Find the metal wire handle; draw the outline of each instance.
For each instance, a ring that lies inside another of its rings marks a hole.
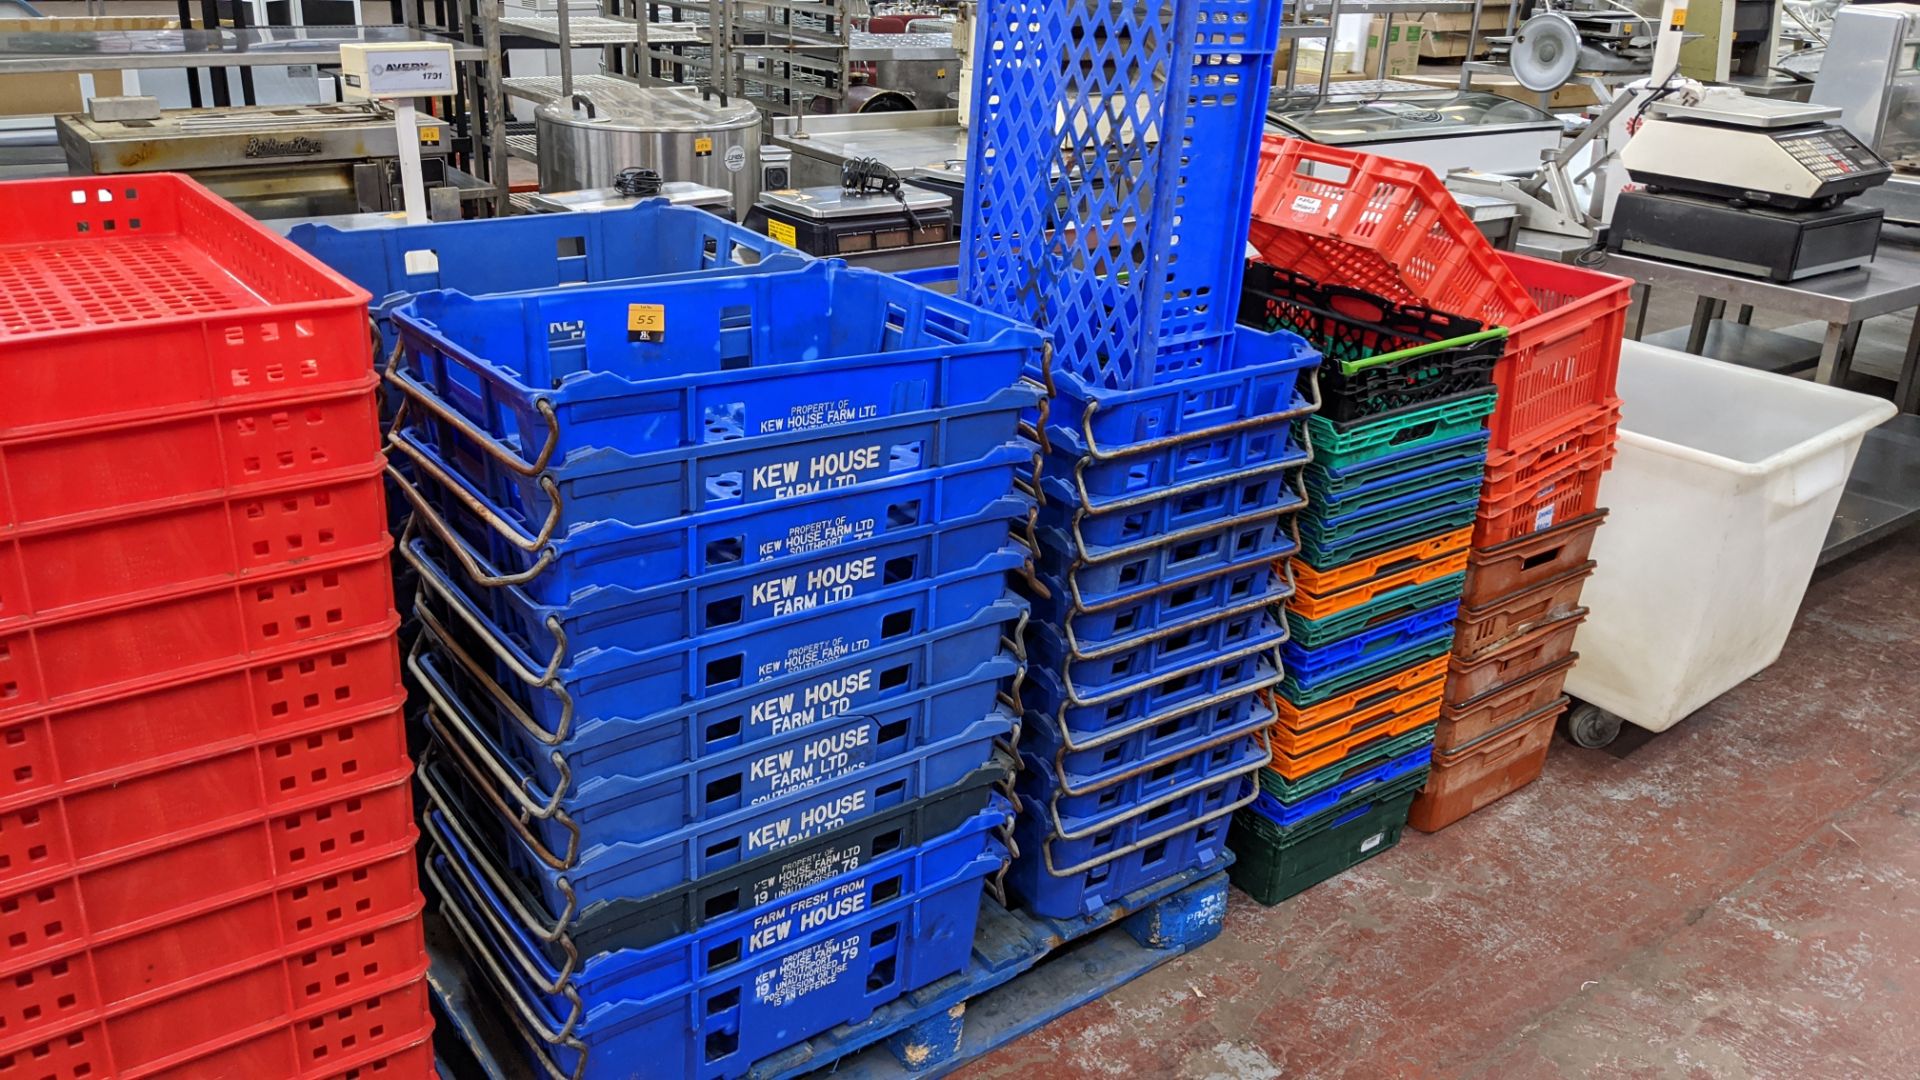
[[[1209,611],[1202,617],[1157,628],[1145,633],[1107,643],[1088,651],[1083,651],[1074,634],[1071,611],[1062,624],[1071,660],[1097,660],[1155,642],[1204,624],[1210,624],[1259,610],[1292,595],[1294,586],[1290,565],[1285,568],[1286,587],[1277,594],[1270,592],[1232,606]]]
[[[1076,510],[1072,528],[1075,550],[1072,554],[1078,562],[1096,564],[1127,557],[1170,545],[1222,529],[1252,523],[1267,517],[1296,517],[1310,505],[1302,478],[1296,477],[1292,486],[1300,501],[1289,507],[1266,507],[1221,520],[1206,522],[1169,533],[1164,533],[1093,555],[1081,531],[1081,522],[1091,516],[1098,516],[1080,508]],[[1214,477],[1216,483],[1226,483],[1235,479],[1231,476]],[[1301,467],[1306,463],[1295,461],[1292,467]]]
[[[1222,666],[1271,649],[1278,667],[1279,647],[1289,639],[1283,622],[1278,640],[1265,641],[1243,647],[1232,652],[1209,656],[1170,671],[1153,673],[1147,679],[1130,681],[1118,689],[1106,691],[1089,698],[1081,698],[1078,690],[1074,687],[1069,668],[1063,667],[1060,672],[1062,683],[1069,703],[1077,707],[1100,705],[1138,693],[1147,686],[1185,676],[1211,667]]]
[[[500,641],[486,619],[474,608],[471,600],[460,593],[439,567],[420,557],[412,548],[413,523],[411,518],[401,538],[399,550],[402,556],[418,574],[422,585],[428,587],[478,635],[487,643],[489,648],[520,680],[533,687],[545,687],[557,684],[557,673],[564,663],[568,649],[568,641],[562,621],[557,615],[548,615],[543,624],[556,640],[554,651],[538,673],[511,647]]]
[[[564,741],[570,732],[574,714],[573,700],[563,683],[557,682],[528,684],[552,694],[561,701],[561,716],[555,730],[550,731],[535,720],[466,649],[455,641],[447,628],[423,601],[424,593],[416,591],[415,613],[425,631],[433,637],[440,650],[454,660],[530,735],[545,745],[554,746]],[[488,636],[483,640],[498,654],[497,643]]]
[[[1077,797],[1096,793],[1158,768],[1170,761],[1194,756],[1243,737],[1269,731],[1272,726],[1272,717],[1256,713],[1253,717],[1222,733],[1216,733],[1203,743],[1157,754],[1120,772],[1099,777],[1083,788],[1070,785],[1064,775],[1056,775],[1055,789],[1050,798],[1050,808],[1054,822],[1054,832],[1066,839],[1074,839],[1133,817],[1132,809],[1122,817],[1103,820],[1103,823],[1077,835],[1066,833],[1059,811],[1059,800],[1064,795]]]
[[[438,775],[436,744],[429,743],[416,772],[416,777],[428,799],[447,821],[468,851],[475,853],[474,860],[525,928],[544,941],[555,943],[567,938],[567,931],[580,907],[571,883],[566,877],[556,878],[556,887],[566,898],[566,904],[560,916],[549,924],[541,920],[540,915],[522,901],[507,879],[482,852],[483,848],[470,834],[466,814],[444,789]]]
[[[1088,459],[1082,458],[1076,463],[1075,482],[1079,504],[1076,511],[1078,516],[1098,516],[1131,509],[1211,488],[1220,487],[1303,467],[1308,462],[1305,458],[1264,463],[1246,468],[1196,479],[1170,486],[1154,488],[1117,497],[1105,502],[1096,502],[1085,487],[1085,469]]]
[[[577,824],[558,807],[560,796],[556,796],[543,808],[527,799],[515,788],[513,775],[483,749],[484,765],[476,763],[462,742],[471,742],[475,733],[462,730],[458,741],[445,729],[447,718],[438,711],[438,701],[424,713],[425,721],[460,766],[478,792],[519,836],[534,856],[554,870],[571,869],[577,861],[581,842],[581,833]],[[564,857],[555,855],[527,824],[529,817],[558,822],[568,833],[567,851]],[[507,805],[507,796],[501,793],[504,788],[523,807],[519,812]],[[486,783],[489,772],[501,786]]]
[[[1108,449],[1101,448],[1092,431],[1093,416],[1100,406],[1097,399],[1087,401],[1081,417],[1081,426],[1086,452],[1082,459],[1103,462],[1226,436],[1266,424],[1296,419],[1318,412],[1322,405],[1319,381],[1319,369],[1316,365],[1308,374],[1310,392],[1301,406],[1276,412],[1250,416],[1211,427],[1189,432],[1176,433]]]
[[[534,398],[533,405],[547,426],[546,440],[533,462],[522,459],[494,435],[476,426],[469,418],[448,406],[432,389],[416,381],[413,376],[400,367],[399,360],[404,348],[403,343],[395,342],[382,376],[403,393],[403,399],[390,428],[390,434],[402,426],[408,406],[416,403],[438,419],[455,427],[461,435],[478,445],[490,457],[522,476],[533,477],[545,471],[557,449],[560,431],[556,412],[550,400],[543,396]]]
[[[460,859],[452,857],[439,814],[427,814],[422,817],[431,850],[428,862],[434,853],[444,856],[466,894],[474,899],[474,905],[501,943],[504,951],[512,954],[521,971],[542,993],[565,995],[574,1006],[566,1025],[569,1030],[584,1012],[584,1005],[570,981],[579,959],[578,952],[570,937],[563,935],[550,943],[561,946],[567,957],[556,978],[548,980],[515,940],[513,932],[496,909],[484,899],[484,890]],[[470,844],[459,848],[477,863],[480,858]]]
[[[463,570],[478,584],[489,587],[523,584],[534,579],[556,560],[556,555],[552,547],[539,547],[539,553],[533,565],[527,569],[513,574],[494,574],[486,568],[482,557],[473,552],[465,541],[413,485],[412,481],[390,463],[385,468],[385,472],[414,509],[414,518],[423,520],[461,564]],[[460,485],[450,483],[449,489],[492,528],[524,550],[532,552],[535,548],[525,546],[510,523],[498,517],[483,501]],[[557,491],[548,477],[541,477],[541,484],[548,490],[552,511],[543,532],[549,535],[557,523],[560,511]],[[401,447],[411,458],[413,451],[403,443],[392,443]],[[429,466],[429,472],[438,472],[438,466]]]
[[[1077,742],[1060,712],[1050,717],[1036,713],[1052,723],[1059,736],[1061,745],[1056,751],[1056,774],[1064,772],[1064,758],[1066,754],[1093,750],[1159,725],[1224,703],[1244,693],[1259,693],[1279,684],[1285,674],[1276,668],[1251,684],[1217,692],[1195,702],[1186,703],[1164,712],[1155,713],[1104,732],[1084,742]]]
[[[1129,604],[1147,598],[1216,579],[1268,564],[1290,563],[1290,557],[1266,554],[1239,562],[1231,562],[1199,574],[1158,583],[1146,589],[1119,594],[1095,603],[1087,603],[1078,585],[1077,572],[1081,567],[1094,564],[1077,562],[1067,570],[1067,582],[1072,598],[1068,617],[1077,614],[1093,614]],[[1294,580],[1289,569],[1288,576],[1290,594]]]

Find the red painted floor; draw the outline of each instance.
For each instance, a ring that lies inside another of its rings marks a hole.
[[[1920,1075],[1920,530],[1865,552],[1817,577],[1782,661],[1667,733],[1596,753],[1558,742],[1541,781],[1433,837],[1410,832],[1397,849],[1273,909],[1235,893],[1222,937],[960,1072],[968,1080],[1102,1078],[1634,1077],[1913,1080]]]

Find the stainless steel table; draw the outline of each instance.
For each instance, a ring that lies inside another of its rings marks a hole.
[[[349,26],[345,27],[265,27],[244,29],[83,31],[55,32],[23,31],[0,33],[0,74],[195,67],[231,67],[339,63],[341,43],[444,43],[453,46],[456,60],[484,60],[485,50],[453,39],[401,26]]]

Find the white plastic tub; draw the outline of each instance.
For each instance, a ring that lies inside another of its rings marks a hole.
[[[1896,414],[1892,403],[1860,394],[1629,341],[1623,347],[1617,387],[1623,406],[1617,461],[1601,483],[1600,504],[1613,512],[1598,532],[1591,556],[1599,563],[1582,596],[1591,613],[1575,639],[1580,658],[1567,680],[1567,692],[1652,732],[1664,730],[1778,659],[1807,587],[1857,452],[1867,432]]]

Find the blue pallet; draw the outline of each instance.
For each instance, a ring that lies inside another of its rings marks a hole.
[[[343,230],[324,224],[302,223],[288,232],[288,239],[369,292],[384,349],[390,350],[397,339],[390,312],[419,293],[445,289],[476,295],[698,273],[770,271],[800,267],[811,258],[769,238],[700,210],[673,206],[663,197],[614,213],[565,213]]]
[[[1297,450],[1282,460],[1190,485],[1108,501],[1096,511],[1083,505],[1071,480],[1071,464],[1052,454],[1042,463],[1040,523],[1070,535],[1086,561],[1097,561],[1145,542],[1164,543],[1270,513],[1283,514],[1307,505],[1298,469],[1307,461],[1307,451]]]
[[[1245,433],[1261,434],[1317,408],[1318,392],[1301,393],[1300,379],[1317,371],[1321,356],[1302,337],[1285,331],[1271,333],[1238,325],[1219,372],[1164,385],[1122,390],[1090,384],[1068,369],[1049,372],[1051,401],[1047,433],[1051,442],[1069,456],[1118,461]]]
[[[1273,712],[1257,692],[1264,687],[1257,685],[1196,704],[1182,706],[1091,735],[1062,729],[1052,716],[1035,711],[1028,713],[1021,729],[1022,749],[1048,760],[1055,775],[1072,791],[1090,790],[1102,780],[1146,762],[1163,761],[1192,751],[1204,740],[1249,728],[1254,731],[1272,722]],[[1027,677],[1044,681],[1057,680],[1052,672],[1036,668]],[[1276,671],[1267,685],[1279,682]]]
[[[1025,564],[1023,550],[1011,544],[966,569],[927,581],[890,586],[863,597],[768,623],[679,639],[609,632],[602,639],[658,644],[636,650],[602,644],[578,650],[560,650],[535,658],[522,653],[499,665],[497,679],[511,684],[514,668],[548,675],[543,683],[565,687],[566,702],[552,694],[530,693],[518,696],[534,719],[548,731],[559,731],[563,709],[584,717],[620,716],[640,705],[660,711],[796,675],[881,646],[968,622],[976,613],[994,606],[1006,594],[1008,572]],[[457,591],[432,589],[418,594],[442,626],[457,621],[479,630],[484,640],[497,644],[512,640],[499,625]],[[990,645],[973,654],[976,662],[993,654]],[[626,609],[608,609],[609,618],[622,618]],[[566,624],[554,613],[547,629]]]
[[[1205,613],[1188,621],[1133,634],[1111,644],[1067,640],[1058,627],[1038,622],[1028,624],[1029,663],[1059,672],[1069,698],[1081,701],[1106,700],[1149,690],[1178,673],[1204,667],[1226,657],[1264,651],[1272,654],[1289,638],[1284,619],[1264,604],[1257,603],[1222,612]],[[1283,601],[1290,590],[1275,586],[1269,595]],[[1289,584],[1285,578],[1273,578],[1277,586]]]
[[[1090,697],[1081,696],[1062,680],[1034,678],[1041,666],[1031,665],[1021,685],[1024,706],[1055,718],[1057,723],[1076,734],[1097,735],[1153,715],[1169,713],[1184,706],[1194,706],[1250,688],[1271,685],[1279,669],[1279,649],[1264,643],[1220,657],[1211,658],[1141,687]]]
[[[1271,561],[1291,555],[1299,544],[1291,515],[1305,508],[1305,502],[1298,500],[1278,510],[1266,509],[1194,526],[1171,535],[1146,537],[1120,546],[1087,548],[1071,533],[1050,525],[1037,525],[1033,534],[1040,544],[1035,568],[1055,580],[1069,583],[1075,606],[1089,610],[1109,607],[1159,585],[1193,581],[1228,567],[1239,567],[1257,561]]]
[[[917,852],[904,853],[897,864],[857,872],[762,911],[747,912],[705,927],[697,937],[676,939],[631,962],[656,968],[633,972],[624,981],[634,996],[616,995],[618,982],[568,1023],[571,1010],[557,1011],[507,965],[487,961],[506,944],[490,937],[467,898],[445,884],[446,861],[430,862],[428,880],[450,901],[442,907],[475,958],[498,972],[492,981],[529,1026],[557,1036],[529,1050],[551,1075],[726,1079],[742,1075],[754,1060],[841,1024],[859,1022],[903,994],[965,969],[970,954],[983,880],[1002,867],[1006,853],[998,840],[982,831],[984,851],[944,880],[922,882],[916,891],[889,895],[885,890],[901,887]]]
[[[985,715],[1000,684],[1020,670],[1009,640],[1025,609],[1009,597],[944,630],[899,641],[769,683],[706,698],[690,706],[660,709],[656,702],[615,700],[623,710],[655,709],[636,717],[582,714],[567,686],[534,678],[527,682],[504,681],[486,669],[473,642],[426,611],[418,662],[473,711],[513,765],[548,790],[566,787],[569,775],[648,775],[820,726],[839,717],[864,716],[924,732],[951,713],[964,717]],[[548,699],[538,711],[523,703],[534,696]],[[536,713],[553,721],[548,727],[535,720]]]
[[[886,274],[829,261],[785,271],[647,282],[480,298],[454,293],[427,293],[396,310],[403,356],[393,377],[410,398],[430,410],[425,420],[529,471],[565,466],[599,453],[638,456],[769,436],[821,435],[838,427],[984,403],[1022,381],[1023,372],[1039,362],[1042,339],[1029,328]],[[642,312],[659,331],[636,329]]]
[[[926,469],[970,462],[1016,440],[1021,411],[1039,398],[1035,386],[1006,387],[980,403],[859,421],[818,431],[753,436],[636,456],[612,450],[585,451],[563,463],[530,472],[459,438],[437,442],[427,427],[410,419],[401,425],[390,445],[419,469],[446,483],[456,481],[480,494],[497,511],[530,529],[563,534],[583,525],[610,519],[640,526],[727,507],[788,500]]]
[[[1145,586],[1110,597],[1093,598],[1097,606],[1089,609],[1080,605],[1090,602],[1080,586],[1077,574],[1070,571],[1064,581],[1044,572],[1034,576],[1047,587],[1048,595],[1034,601],[1035,618],[1061,628],[1070,639],[1111,640],[1139,630],[1195,618],[1209,611],[1223,611],[1278,594],[1282,599],[1294,592],[1291,572],[1276,572],[1275,556],[1262,551],[1253,558],[1167,581],[1149,578]],[[1290,538],[1278,557],[1289,555],[1292,545]]]
[[[1276,826],[1288,829],[1298,826],[1354,798],[1429,768],[1433,747],[1429,744],[1383,762],[1369,762],[1351,776],[1343,779],[1339,783],[1293,803],[1286,803],[1264,789],[1247,811],[1261,815]]]
[[[1047,761],[1058,786],[1051,796],[1051,812],[1068,822],[1097,820],[1152,801],[1219,772],[1223,764],[1243,759],[1249,751],[1265,752],[1265,732],[1272,722],[1272,711],[1250,691],[1232,700],[1158,725],[1150,734],[1158,738],[1130,738],[1088,751],[1069,752],[1058,741],[1058,729],[1040,713],[1030,713],[1022,735],[1022,749]],[[1079,768],[1062,773],[1062,762]],[[1047,737],[1036,738],[1029,732],[1047,731]]]
[[[968,520],[1010,495],[1018,473],[1032,464],[1032,444],[1017,440],[996,447],[974,460],[776,501],[734,506],[644,525],[615,520],[598,521],[561,534],[516,521],[460,476],[445,475],[445,483],[423,476],[401,489],[416,510],[415,520],[455,550],[469,575],[486,575],[487,583],[515,584],[539,604],[567,605],[586,590],[607,586],[639,588],[831,549],[908,529]],[[475,505],[493,514],[492,523]]]
[[[1229,894],[1225,874],[1213,867],[1164,878],[1088,915],[1062,919],[1042,918],[982,897],[971,959],[965,970],[898,998],[859,1023],[843,1025],[762,1059],[746,1073],[750,1080],[796,1080],[804,1076],[831,1075],[841,1080],[933,1080],[1101,996],[1154,967],[1216,938],[1223,926]],[[428,913],[426,930],[441,1075],[448,1080],[533,1080],[533,1069],[521,1060],[520,1040],[483,978],[436,914]]]
[[[1236,318],[1256,168],[1281,14],[1280,0],[1208,0],[1172,7],[1117,5],[1034,5],[1024,0],[985,0],[979,11],[981,42],[974,69],[966,211],[962,216],[960,295],[1037,325],[1054,339],[1053,366],[1097,386],[1134,389],[1218,372]],[[1083,133],[1073,192],[1063,196],[1059,160],[1061,129]],[[1231,148],[1226,156],[1192,152],[1199,147]],[[1053,235],[1075,237],[1072,244],[1052,242]]]
[[[1352,672],[1366,668],[1387,656],[1451,641],[1459,602],[1450,601],[1403,617],[1324,646],[1308,648],[1289,641],[1282,649],[1282,660],[1288,683],[1303,690],[1311,690],[1344,678]]]
[[[765,804],[743,806],[663,835],[629,841],[615,839],[584,847],[553,818],[520,821],[520,807],[489,778],[476,778],[471,768],[440,768],[435,775],[460,785],[465,805],[490,809],[473,815],[487,831],[482,840],[503,850],[509,868],[539,896],[549,923],[564,922],[563,913],[605,902],[649,896],[780,849],[816,838],[954,784],[988,761],[993,743],[1011,733],[1014,718],[998,711],[971,724],[962,734],[894,759],[879,761]],[[596,838],[617,830],[609,825],[651,801],[653,794],[645,780],[617,776],[600,778],[575,793],[570,822]],[[512,818],[496,811],[509,806]]]
[[[1249,802],[1256,788],[1253,774],[1269,759],[1263,745],[1256,753],[1171,799],[1166,797],[1113,818],[1078,839],[1059,838],[1047,798],[1055,783],[1045,762],[1024,754],[1017,788],[1023,805],[1013,828],[1017,853],[1006,879],[1007,890],[1018,903],[1038,915],[1061,918],[1090,913],[1123,896],[1169,876],[1226,865],[1226,832],[1232,813]]]

